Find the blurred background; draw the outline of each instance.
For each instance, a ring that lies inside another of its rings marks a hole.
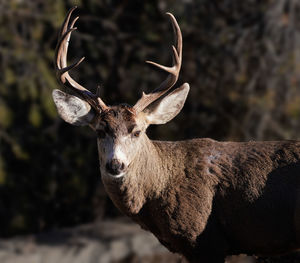
[[[159,85],[166,75],[143,62],[149,59],[167,65],[171,63],[172,30],[166,12],[172,12],[177,19],[183,34],[183,65],[178,83],[190,82],[191,90],[184,109],[172,122],[162,126],[150,127],[148,133],[151,139],[178,140],[199,137],[208,137],[218,140],[231,140],[235,141],[300,139],[300,2],[296,0],[246,0],[242,1],[188,0],[119,1],[105,0],[57,0],[53,1],[33,0],[0,0],[0,227],[0,236],[3,240],[2,247],[18,248],[16,240],[28,243],[50,242],[45,233],[59,234],[64,242],[72,235],[70,228],[78,229],[82,225],[97,224],[98,228],[108,227],[111,231],[121,225],[140,231],[125,220],[106,195],[100,177],[95,134],[87,128],[73,127],[59,119],[51,95],[52,90],[59,87],[54,71],[53,60],[58,31],[67,11],[74,5],[79,6],[75,13],[81,17],[77,23],[78,30],[73,34],[69,51],[69,63],[85,55],[86,60],[71,73],[72,77],[92,91],[96,90],[97,85],[101,86],[101,97],[108,104],[127,103],[134,104],[143,91],[147,92]],[[80,233],[93,233],[93,228],[80,228]],[[99,262],[122,262],[108,259]],[[172,262],[160,259],[152,262]],[[131,257],[127,258],[125,262],[134,262]],[[116,225],[104,225],[110,222],[116,222]],[[68,227],[68,233],[59,231]],[[0,258],[4,250],[0,248]],[[83,260],[82,262],[98,262]]]

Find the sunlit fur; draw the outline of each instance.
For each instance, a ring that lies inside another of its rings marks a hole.
[[[136,141],[132,141],[135,148],[133,158],[127,169],[126,175],[117,180],[104,174],[102,178],[106,189],[111,198],[117,207],[147,230],[151,231],[164,245],[172,251],[182,253],[191,262],[211,262],[215,263],[224,262],[226,255],[245,253],[269,255],[293,251],[300,247],[300,211],[300,196],[299,192],[300,178],[300,142],[251,142],[247,143],[219,142],[209,139],[199,139],[175,142],[151,141],[144,132]]]

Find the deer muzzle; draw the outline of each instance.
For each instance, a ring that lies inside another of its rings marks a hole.
[[[111,174],[112,175],[119,175],[123,173],[125,168],[125,164],[117,159],[112,159],[111,161],[107,162],[106,167],[107,172]]]

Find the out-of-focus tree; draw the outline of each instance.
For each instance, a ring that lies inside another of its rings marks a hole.
[[[99,83],[102,88],[102,98],[109,104],[124,102],[134,104],[142,92],[151,90],[164,79],[165,75],[143,64],[147,58],[165,64],[170,63],[172,36],[170,24],[164,14],[169,11],[174,13],[182,29],[184,39],[183,66],[179,82],[188,82],[192,85],[189,98],[181,114],[168,125],[152,127],[149,131],[150,137],[170,140],[197,137],[209,137],[220,140],[283,139],[297,139],[300,128],[299,56],[300,52],[299,21],[300,2],[294,0],[262,1],[254,0],[236,1],[192,0],[128,1],[67,0],[45,1],[1,0],[0,5],[0,222],[0,235],[4,236],[85,222],[98,217],[109,217],[118,215],[105,193],[100,181],[95,136],[88,128],[73,128],[58,118],[51,96],[51,91],[58,87],[53,68],[53,59],[58,30],[68,9],[74,5],[78,5],[78,32],[73,33],[69,54],[70,61],[85,55],[87,60],[70,74],[80,83],[94,92]]]

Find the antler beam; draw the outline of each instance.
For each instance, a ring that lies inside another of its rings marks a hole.
[[[81,97],[93,107],[97,111],[104,111],[108,108],[98,95],[91,92],[82,86],[78,83],[70,76],[68,72],[72,69],[78,66],[84,59],[83,56],[81,59],[69,66],[67,66],[67,55],[70,38],[73,31],[77,29],[74,25],[79,17],[74,18],[70,23],[70,18],[73,12],[77,7],[72,7],[69,11],[63,23],[59,34],[59,38],[56,49],[55,56],[55,62],[56,74],[59,81],[62,85],[71,90]]]
[[[180,70],[182,61],[182,36],[180,28],[175,18],[171,13],[167,13],[171,20],[175,36],[176,41],[176,45],[172,46],[173,54],[173,59],[174,65],[171,67],[164,66],[154,62],[150,61],[145,62],[155,66],[169,73],[168,77],[163,81],[159,87],[148,94],[143,93],[142,97],[140,98],[134,106],[136,113],[138,113],[145,109],[147,106],[159,98],[164,94],[170,90],[178,80]]]

